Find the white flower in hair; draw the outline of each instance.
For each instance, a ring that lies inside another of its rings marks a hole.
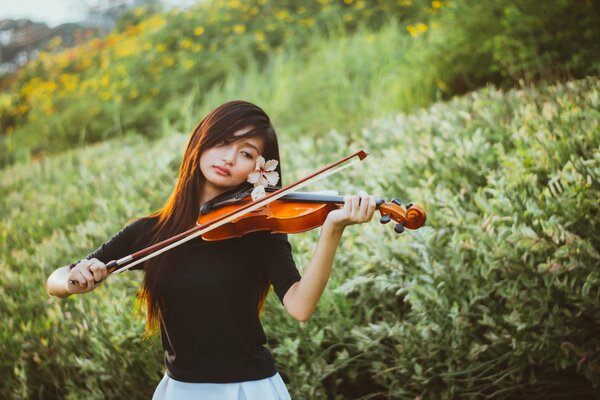
[[[275,170],[278,164],[278,161],[273,159],[265,162],[264,157],[260,156],[257,158],[254,171],[250,173],[246,181],[254,185],[255,187],[251,194],[253,200],[255,201],[265,196],[266,195],[264,186],[269,185],[275,186],[279,180],[279,174]]]

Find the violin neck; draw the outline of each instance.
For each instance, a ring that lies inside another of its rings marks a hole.
[[[286,200],[298,202],[306,202],[333,203],[341,205],[344,203],[344,196],[335,195],[319,194],[304,193],[298,192],[300,193],[294,193],[288,194],[282,197],[281,200]],[[376,204],[379,206],[384,200],[382,199],[376,198]]]

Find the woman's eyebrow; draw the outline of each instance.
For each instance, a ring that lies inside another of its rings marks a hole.
[[[248,142],[245,142],[244,145],[247,146],[251,147],[256,150],[256,152],[260,154],[260,152],[258,148],[254,145]]]

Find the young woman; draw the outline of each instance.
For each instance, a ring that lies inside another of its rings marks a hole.
[[[336,249],[346,225],[368,222],[375,211],[375,199],[363,192],[356,196],[347,196],[343,207],[329,213],[321,229],[320,237],[312,259],[301,277],[296,267],[286,235],[259,231],[239,238],[217,241],[204,241],[200,236],[132,268],[144,270],[144,281],[139,296],[146,303],[148,312],[147,333],[160,330],[165,356],[166,372],[155,391],[153,399],[235,399],[262,400],[290,398],[270,352],[265,348],[266,338],[259,319],[259,314],[271,285],[288,313],[299,321],[306,321],[313,312],[329,278]],[[222,105],[206,116],[193,130],[183,157],[176,186],[167,202],[159,211],[129,224],[85,259],[55,270],[47,280],[49,294],[61,297],[92,291],[107,275],[105,264],[189,229],[196,224],[200,208],[209,201],[226,197],[230,192],[263,181],[273,184],[281,175],[277,138],[269,118],[261,108],[248,102],[232,101]]]

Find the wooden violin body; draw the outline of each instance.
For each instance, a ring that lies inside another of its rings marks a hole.
[[[251,232],[268,230],[273,233],[298,233],[307,231],[321,226],[329,213],[343,205],[345,199],[341,196],[315,193],[292,193],[202,235],[203,239],[208,241],[221,240],[242,236]],[[410,203],[403,207],[400,201],[396,199],[389,203],[382,199],[377,199],[376,204],[382,216],[379,222],[386,223],[392,220],[396,222],[394,230],[400,234],[405,228],[416,229],[425,223],[426,217],[425,213],[421,208]],[[213,204],[208,208],[203,208],[202,214],[196,223],[199,225],[210,224],[212,220],[231,213],[240,207],[252,202],[250,196],[239,196],[235,201],[227,200]],[[267,191],[274,191],[279,188],[267,188]]]

